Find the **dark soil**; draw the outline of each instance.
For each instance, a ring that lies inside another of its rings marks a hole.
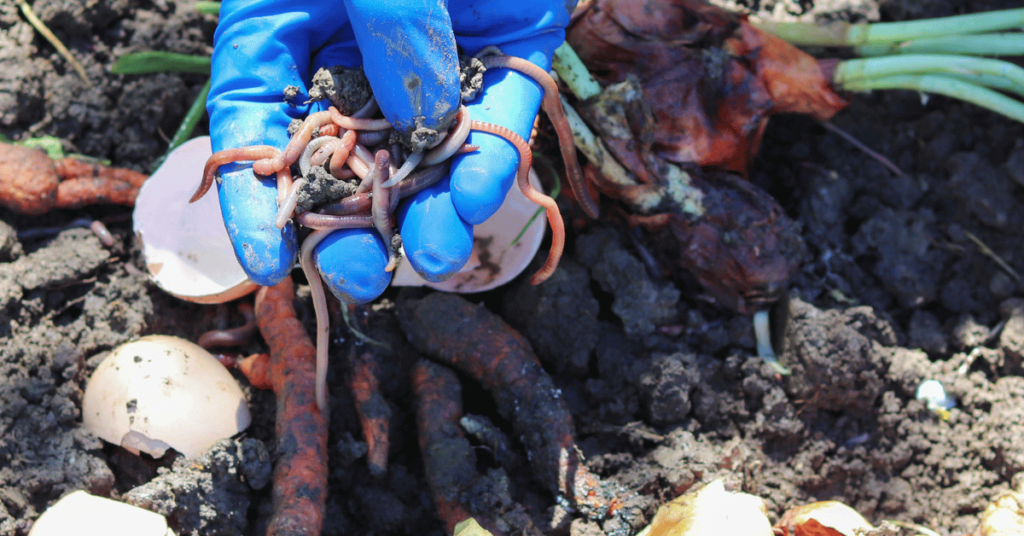
[[[907,175],[900,178],[806,117],[774,118],[751,179],[776,197],[802,226],[808,254],[786,300],[774,310],[777,351],[793,375],[779,377],[755,355],[751,320],[709,305],[697,289],[649,275],[645,252],[659,247],[611,220],[576,229],[561,267],[547,283],[533,288],[521,277],[511,285],[468,300],[483,303],[528,337],[573,412],[581,447],[595,473],[618,484],[643,507],[633,522],[647,522],[657,505],[699,483],[723,476],[729,486],[765,497],[774,520],[789,506],[825,499],[844,501],[873,521],[892,519],[922,524],[943,535],[971,534],[981,509],[1024,468],[1024,287],[981,250],[973,236],[1020,273],[1024,271],[1024,142],[1024,126],[970,105],[904,92],[858,96],[833,122],[894,161]],[[140,504],[168,515],[178,534],[262,534],[269,510],[268,470],[273,453],[273,394],[247,388],[256,421],[244,437],[223,443],[199,462],[140,459],[95,438],[80,428],[80,400],[87,375],[112,347],[144,334],[165,333],[194,339],[210,328],[240,323],[231,306],[202,306],[176,301],[137,275],[129,209],[100,207],[30,218],[0,211],[0,535],[25,535],[44,508],[78,488]],[[206,79],[196,75],[114,76],[107,71],[117,56],[142,49],[208,54],[216,18],[198,14],[189,2],[36,0],[31,7],[83,63],[94,85],[88,88],[10,2],[0,4],[0,132],[14,140],[50,134],[63,140],[65,149],[147,172]],[[395,312],[418,300],[423,291],[390,291],[367,312],[370,337],[390,341],[382,385],[392,411],[392,453],[386,478],[371,478],[339,357],[332,368],[331,468],[326,534],[441,534],[441,526],[426,488],[416,437],[407,371],[417,356],[400,332]],[[817,3],[823,16],[901,19],[1018,7],[1010,0],[903,0]],[[580,519],[558,521],[556,501],[519,461],[519,469],[506,468],[505,493],[525,508],[537,529],[547,533],[598,534],[613,527]],[[959,403],[943,421],[915,399],[915,389],[924,379],[939,379]],[[509,433],[483,389],[463,379],[467,412],[489,417]],[[118,239],[109,250],[84,229],[58,229],[82,217],[106,221]],[[344,356],[355,339],[336,321],[332,356]],[[760,2],[759,9],[798,12],[808,2]],[[480,470],[495,469],[494,457],[481,447]],[[313,317],[306,292],[300,290],[309,327]]]

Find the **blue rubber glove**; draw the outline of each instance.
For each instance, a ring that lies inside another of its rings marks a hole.
[[[307,91],[313,73],[321,67],[362,65],[384,116],[402,133],[411,136],[417,128],[440,129],[448,127],[458,108],[460,94],[456,45],[469,56],[492,44],[508,55],[523,57],[548,70],[553,51],[562,41],[574,1],[522,0],[517,2],[487,1],[446,6],[444,1],[416,0],[274,1],[224,0],[214,43],[211,90],[207,105],[214,151],[252,145],[270,145],[282,148],[288,143],[287,124],[315,110],[294,107],[283,101],[283,89],[290,84]],[[472,226],[486,220],[498,209],[513,182],[519,161],[518,152],[504,139],[474,131],[468,141],[481,149],[454,159],[450,178],[402,202],[397,217],[408,261],[428,281],[441,281],[454,275],[467,262],[473,246]],[[296,230],[291,222],[281,231],[274,226],[277,193],[274,178],[255,179],[249,162],[223,167],[218,189],[225,222],[237,256],[251,279],[259,285],[273,285],[289,273],[296,259]],[[375,299],[390,282],[386,246],[372,228],[336,231],[319,244],[313,255],[330,290],[346,302],[361,303]],[[543,93],[534,81],[516,72],[503,69],[485,73],[483,90],[468,106],[472,119],[501,124],[528,139]],[[305,101],[301,94],[291,102]]]

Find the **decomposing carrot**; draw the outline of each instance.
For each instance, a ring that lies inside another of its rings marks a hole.
[[[476,472],[476,457],[459,424],[462,415],[461,386],[454,372],[446,367],[421,359],[414,366],[412,380],[416,401],[418,438],[424,462],[426,476],[440,516],[449,534],[453,533],[456,524],[481,512],[471,512],[468,506],[472,499],[465,496],[473,486],[467,485],[480,477]]]
[[[401,302],[397,313],[404,331],[415,347],[428,356],[468,374],[492,394],[500,414],[512,423],[515,436],[520,438],[528,452],[536,479],[557,496],[565,497],[580,511],[591,518],[602,518],[607,514],[613,493],[587,470],[575,445],[575,434],[571,416],[552,380],[543,369],[526,340],[499,317],[482,306],[476,306],[456,295],[435,293],[420,299]]]
[[[0,143],[0,205],[25,215],[39,215],[56,208],[76,208],[93,204],[109,203],[133,206],[139,189],[147,176],[131,170],[111,167],[74,158],[66,158],[54,161],[41,151],[21,146]]]
[[[348,384],[355,402],[355,406],[363,431],[367,447],[367,462],[371,475],[378,477],[386,475],[389,450],[389,429],[391,410],[379,388],[378,374],[380,366],[376,355],[368,345],[359,348],[353,344],[348,355],[350,373]]]
[[[294,284],[289,277],[273,287],[264,287],[257,292],[255,306],[257,324],[270,350],[270,354],[260,354],[244,359],[239,368],[255,387],[273,389],[277,400],[276,423],[276,455],[272,501],[273,514],[267,530],[267,535],[319,535],[323,526],[327,487],[327,448],[328,426],[327,415],[318,408],[315,395],[315,349],[296,314],[293,303],[295,297]]]

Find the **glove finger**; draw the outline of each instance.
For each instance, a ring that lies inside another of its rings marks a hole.
[[[390,283],[393,274],[383,271],[388,261],[388,251],[378,234],[370,229],[342,229],[334,232],[327,236],[314,250],[314,259],[328,289],[340,299],[348,303],[359,304],[374,300],[383,292]]]
[[[473,227],[460,218],[453,204],[448,180],[444,180],[407,199],[400,205],[398,213],[402,242],[410,264],[426,281],[437,282],[445,280],[456,274],[468,262],[473,246]]]
[[[461,99],[458,57],[455,40],[448,11],[437,0],[400,0],[389,2],[374,0],[344,0],[363,59],[364,69],[384,116],[418,148],[437,138],[437,131],[450,125]]]
[[[297,246],[294,226],[290,221],[282,231],[274,226],[277,210],[276,183],[274,178],[257,180],[250,168],[223,174],[218,191],[224,221],[237,258],[251,281],[262,286],[272,286],[287,276],[295,262]]]
[[[451,185],[453,203],[461,217],[470,224],[479,224],[493,215],[501,205],[515,177],[520,164],[520,153],[509,141],[490,133],[474,131],[467,142],[480,147],[478,151],[456,157],[451,172]],[[542,90],[536,82],[522,74],[506,69],[488,71],[484,74],[482,95],[467,105],[471,119],[504,126],[528,140],[540,105]]]

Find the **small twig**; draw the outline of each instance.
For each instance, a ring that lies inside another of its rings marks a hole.
[[[84,68],[81,64],[62,43],[46,26],[36,15],[29,5],[23,0],[18,1],[20,9],[30,24],[54,46],[62,57],[70,63],[76,72],[88,87],[92,88],[93,84],[88,77]]]
[[[969,231],[964,230],[964,232],[968,239],[972,241],[981,251],[986,256],[993,260],[994,262],[1017,282],[1020,282],[1020,275],[999,256],[977,237]]]
[[[819,123],[827,130],[839,136],[856,147],[858,149],[879,162],[895,174],[901,177],[906,175],[893,163],[889,159],[873,150],[842,129],[828,121],[819,121]]]

